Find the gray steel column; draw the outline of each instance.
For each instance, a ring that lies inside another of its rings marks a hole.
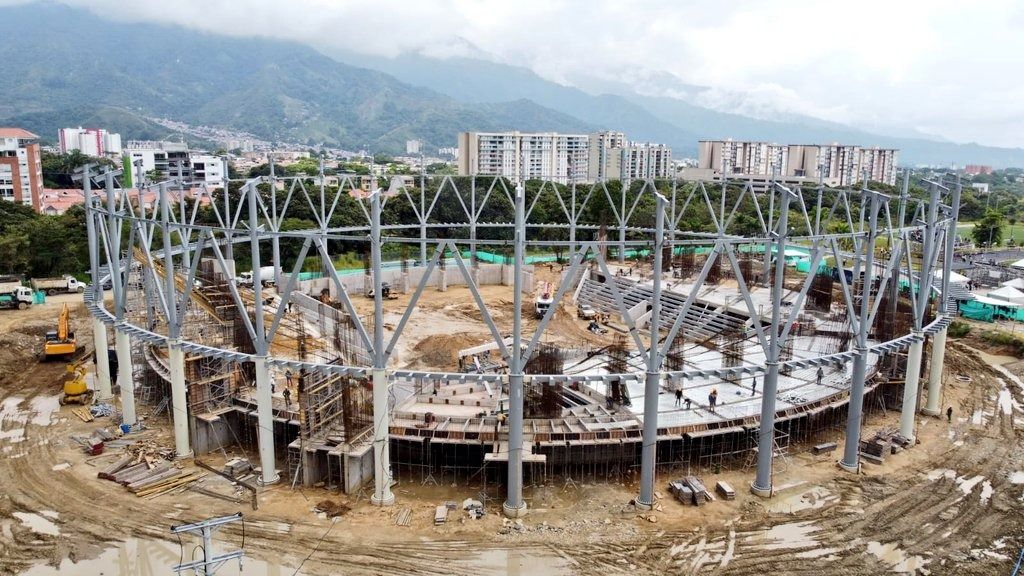
[[[420,195],[420,208],[419,212],[420,230],[420,267],[427,267],[427,229],[426,224],[427,220],[425,196],[426,194],[426,189],[425,166],[421,172]]]
[[[130,338],[126,330],[121,295],[124,288],[121,273],[121,252],[119,241],[120,222],[116,217],[116,201],[112,174],[108,174],[106,181],[106,197],[108,217],[107,233],[110,250],[110,270],[112,291],[114,296],[113,310],[115,317],[115,344],[118,361],[118,375],[117,380],[120,391],[122,408],[122,424],[136,425],[137,420],[134,392],[133,365],[131,354]],[[128,258],[124,264],[130,275],[132,260]]]
[[[264,318],[259,233],[257,190],[255,183],[249,183],[246,198],[248,205],[248,216],[254,297],[254,316],[253,320],[255,356],[253,362],[255,371],[257,396],[258,446],[261,470],[261,483],[265,485],[276,483],[279,479],[275,457],[272,382],[267,362],[268,348]]]
[[[190,456],[187,392],[184,371],[184,353],[181,347],[180,334],[181,319],[178,314],[174,261],[172,249],[170,222],[169,192],[166,183],[160,183],[159,188],[159,197],[161,216],[161,230],[164,271],[164,287],[167,310],[168,338],[167,342],[169,375],[172,395],[171,402],[176,458],[184,458]]]
[[[859,467],[859,443],[866,376],[866,365],[868,353],[868,342],[870,310],[870,294],[872,290],[875,242],[877,233],[878,203],[878,194],[867,190],[867,177],[862,192],[869,194],[869,225],[864,253],[865,261],[860,296],[860,307],[855,346],[856,353],[854,358],[843,459],[839,462],[839,466],[848,472],[857,472]]]
[[[656,217],[652,276],[653,280],[650,325],[650,342],[648,352],[648,361],[645,379],[640,491],[635,503],[638,509],[649,510],[654,506],[655,500],[654,491],[658,424],[658,408],[662,359],[659,346],[660,334],[662,278],[662,249],[664,245],[664,224],[666,199],[659,193],[655,191],[656,205]]]
[[[276,182],[274,164],[271,156],[267,155],[270,159],[270,177],[269,175],[271,194],[271,214],[273,222],[272,230],[275,234],[272,238],[272,256],[275,290],[280,290],[282,285],[281,278],[281,263],[280,240],[276,232],[280,231],[277,211],[276,192]],[[323,180],[322,159],[320,172],[321,184],[323,186]]]
[[[232,234],[230,231],[234,225],[231,211],[231,207],[229,191],[229,164],[225,157],[222,161],[223,165],[224,179],[224,189],[223,187],[224,198],[225,242],[225,259],[232,270],[224,272],[229,282],[237,274],[234,263]]]
[[[916,299],[917,303],[912,332],[918,339],[909,346],[900,421],[900,434],[908,439],[913,440],[914,436],[924,337],[923,328],[923,320],[931,293],[935,244],[934,234],[936,225],[939,200],[939,186],[935,183],[930,184],[930,200],[925,229],[920,273],[917,293],[913,293],[913,278],[911,277],[911,297]],[[909,170],[904,180],[904,193],[901,197],[900,225],[902,228],[906,194],[909,183]]]
[[[372,276],[374,300],[373,359],[372,381],[374,448],[375,465],[374,472],[375,489],[371,499],[372,505],[387,506],[394,504],[395,498],[390,488],[392,479],[390,463],[389,436],[390,417],[388,409],[389,387],[389,378],[385,371],[386,359],[384,345],[383,308],[381,253],[381,190],[377,189],[371,195],[371,246]]]
[[[950,276],[955,245],[961,192],[960,174],[957,174],[956,183],[951,192],[951,215],[946,233],[946,243],[943,256],[943,274],[941,288],[941,314],[946,314],[950,305],[949,290]],[[931,370],[929,380],[927,405],[921,412],[930,415],[939,415],[941,411],[941,402],[942,374],[944,367],[944,359],[947,329],[943,329],[935,334],[932,347]]]
[[[620,193],[621,202],[619,216],[619,250],[618,260],[620,265],[625,263],[625,248],[626,226],[626,202],[627,184],[625,180],[620,180],[621,195]]]
[[[771,497],[773,489],[774,432],[779,371],[779,358],[782,345],[781,339],[783,328],[780,324],[782,316],[781,305],[785,268],[785,251],[788,234],[788,216],[791,192],[787,189],[773,184],[773,187],[781,192],[778,226],[776,230],[774,280],[771,290],[772,312],[771,328],[766,357],[766,371],[764,379],[762,393],[761,414],[758,444],[756,477],[750,488],[753,494],[763,497]],[[766,253],[770,259],[770,246],[766,246]]]
[[[93,293],[94,302],[100,307],[104,307],[104,293],[99,275],[100,245],[96,233],[96,226],[93,219],[96,215],[91,189],[91,165],[85,165],[84,170],[83,189],[85,198],[86,222],[90,263],[91,289]],[[109,357],[107,353],[108,345],[106,326],[99,318],[93,317],[93,330],[95,357],[95,364],[97,379],[97,399],[103,401],[109,400],[112,396],[111,377],[109,361]]]
[[[470,249],[471,263],[475,265],[477,258],[477,216],[476,205],[476,175],[471,176],[471,191],[470,214]],[[457,187],[455,192],[458,194]]]
[[[518,184],[515,191],[515,214],[513,304],[513,340],[509,361],[509,393],[507,498],[503,505],[503,513],[512,519],[526,514],[526,504],[523,499],[522,476],[523,429],[524,407],[524,381],[522,361],[521,335],[522,325],[522,279],[525,238],[525,194],[522,184]]]

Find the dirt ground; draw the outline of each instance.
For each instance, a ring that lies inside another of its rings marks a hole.
[[[481,493],[481,485],[424,486],[410,478],[395,486],[397,505],[381,510],[364,499],[279,484],[261,491],[259,510],[189,490],[144,500],[95,475],[106,459],[91,460],[69,436],[113,424],[106,417],[87,424],[53,402],[64,374],[63,364],[41,365],[37,358],[42,332],[56,320],[58,302],[28,310],[0,312],[0,478],[0,574],[57,574],[144,573],[139,555],[153,573],[168,573],[167,567],[190,555],[168,531],[172,525],[238,511],[246,515],[244,530],[236,524],[217,533],[217,543],[227,549],[244,545],[249,574],[374,574],[480,575],[485,574],[816,574],[853,575],[904,572],[927,574],[1009,574],[1024,543],[1024,448],[1021,425],[1024,386],[1013,377],[1024,375],[1024,363],[1012,358],[984,356],[951,340],[944,406],[954,406],[954,419],[921,418],[918,445],[856,475],[837,470],[833,456],[813,458],[804,445],[777,466],[774,497],[766,501],[748,493],[753,470],[696,471],[708,486],[725,479],[737,490],[736,501],[719,500],[696,509],[667,499],[666,484],[675,474],[659,473],[657,490],[665,496],[654,513],[639,514],[626,505],[638,490],[635,482],[571,484],[552,478],[547,485],[526,488],[530,513],[519,525],[501,520],[500,501],[487,501],[487,514],[479,521],[454,511],[445,526],[433,526],[433,509],[445,500],[461,501]],[[331,520],[311,511],[324,498],[349,505],[353,511]],[[898,412],[869,415],[864,433],[896,425]],[[150,418],[158,442],[171,444],[166,422]],[[74,311],[80,340],[90,339],[83,307]],[[411,527],[394,525],[401,509],[412,509]],[[446,293],[423,306],[458,305]],[[209,478],[209,488],[225,489]]]

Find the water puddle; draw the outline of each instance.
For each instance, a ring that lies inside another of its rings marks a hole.
[[[980,496],[981,504],[986,506],[994,493],[994,490],[989,480],[985,480],[982,485],[982,488]]]
[[[892,572],[916,574],[919,570],[923,570],[924,565],[929,561],[920,556],[908,556],[896,543],[884,544],[872,541],[867,543],[867,551],[875,556],[887,567],[888,571]]]
[[[813,536],[818,530],[817,526],[811,521],[779,524],[759,533],[746,537],[744,541],[766,550],[773,550],[797,548],[808,548],[815,547],[819,544]]]
[[[787,513],[791,514],[805,510],[822,508],[827,505],[839,502],[840,497],[823,487],[814,487],[804,492],[784,498],[782,498],[767,507],[769,511],[777,513]]]
[[[957,474],[955,470],[947,469],[934,469],[926,474],[927,479],[931,481],[935,481],[941,478],[949,479],[951,480],[956,478]]]
[[[966,495],[969,495],[973,490],[976,485],[985,479],[984,476],[978,475],[969,479],[965,476],[956,478],[956,482],[961,491]]]
[[[52,536],[57,536],[60,534],[59,527],[49,519],[40,514],[21,512],[14,512],[13,516],[19,520],[22,524],[37,534]],[[45,515],[55,519],[57,514],[53,511]]]
[[[32,398],[30,402],[31,420],[31,424],[39,426],[48,426],[51,422],[51,417],[54,413],[59,412],[60,406],[60,398],[57,394],[52,396],[40,396]]]

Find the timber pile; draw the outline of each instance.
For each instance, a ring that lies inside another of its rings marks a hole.
[[[162,495],[179,488],[183,490],[206,474],[196,471],[185,472],[169,461],[173,456],[173,450],[163,448],[152,442],[142,441],[125,446],[125,454],[101,470],[96,474],[100,478],[121,484],[129,491],[140,497],[154,497]]]

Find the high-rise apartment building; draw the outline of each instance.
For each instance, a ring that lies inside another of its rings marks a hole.
[[[698,168],[684,171],[685,178],[712,180],[723,176],[749,180],[758,189],[764,189],[773,178],[782,182],[797,184],[821,182],[829,186],[848,186],[860,181],[866,172],[869,180],[895,185],[896,179],[896,166],[899,150],[893,149],[836,144],[822,145],[779,144],[749,141],[718,140],[699,142]]]
[[[63,128],[59,130],[58,135],[60,153],[65,154],[76,150],[86,155],[95,157],[110,156],[116,156],[122,154],[122,146],[120,134],[110,132],[101,128],[79,128]]]
[[[605,131],[587,135],[548,133],[522,133],[518,132],[490,133],[463,132],[459,134],[458,160],[459,174],[499,175],[515,180],[536,178],[547,179],[565,184],[573,182],[582,183],[613,179],[630,180],[645,178],[665,178],[671,175],[671,149],[661,144],[630,143],[622,132]]]
[[[189,151],[187,143],[169,142],[147,142],[131,141],[125,149],[124,154],[132,168],[133,180],[137,172],[139,164],[143,173],[157,172],[160,178],[180,178],[187,184],[204,184],[214,187],[222,186],[225,176],[222,160],[218,157],[200,152]]]
[[[43,182],[41,158],[37,135],[20,128],[10,128],[0,127],[0,199],[25,204],[39,211]]]
[[[524,133],[516,131],[499,133],[461,132],[458,137],[459,148],[458,161],[459,174],[498,175],[517,181],[532,179],[546,179],[565,184],[587,181],[589,138],[586,134]]]

